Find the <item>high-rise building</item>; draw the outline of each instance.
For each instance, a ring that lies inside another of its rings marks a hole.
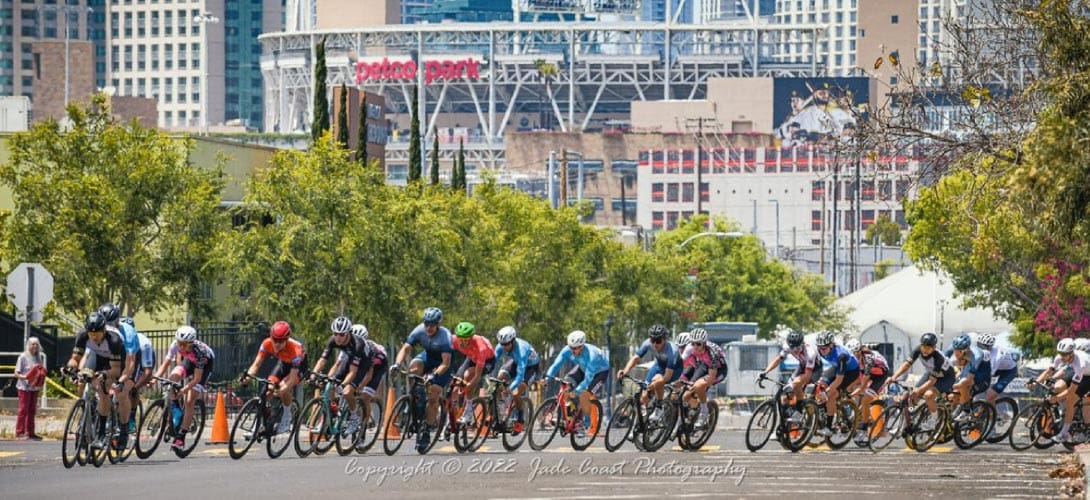
[[[816,24],[825,26],[824,35],[818,38],[815,46],[808,40],[785,40],[778,49],[776,59],[781,62],[796,62],[809,59],[813,53],[817,53],[819,65],[824,66],[827,76],[850,76],[858,73],[857,54],[857,0],[777,0],[774,18],[777,24]]]
[[[696,23],[706,23],[723,20],[731,20],[753,16],[765,18],[773,16],[776,0],[691,0],[696,2]]]
[[[664,22],[668,14],[680,23],[692,23],[694,19],[694,6],[695,0],[644,0],[642,4],[642,20],[654,22]]]
[[[514,11],[511,0],[447,0],[442,2],[437,2],[427,7],[418,9],[415,13],[417,17],[430,23],[451,22],[478,22],[509,21],[513,20]]]
[[[67,36],[70,41],[94,41],[95,56],[104,55],[105,37],[102,27],[104,16],[104,0],[70,0],[60,3],[55,0],[2,0],[0,4],[0,95],[22,95],[34,98],[33,86],[35,62],[33,46],[34,42],[53,41],[63,41]],[[105,82],[105,66],[95,66],[96,85],[103,86]]]
[[[421,11],[428,8],[434,3],[440,3],[433,0],[401,0],[401,24],[415,24],[424,19],[421,16]]]
[[[260,33],[283,30],[283,0],[205,0],[192,4],[146,2],[127,0],[111,0],[107,22],[110,43],[106,59],[111,85],[118,95],[150,97],[158,100],[159,126],[166,128],[195,128],[233,122],[261,129],[263,117],[263,86],[259,63],[260,45],[257,38]]]

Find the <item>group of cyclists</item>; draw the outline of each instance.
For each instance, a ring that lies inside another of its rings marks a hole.
[[[521,408],[521,400],[542,375],[541,357],[513,326],[504,326],[495,334],[496,346],[469,322],[458,323],[452,332],[443,325],[443,311],[429,306],[391,361],[384,347],[369,339],[367,328],[342,315],[332,320],[330,337],[311,370],[308,366],[306,350],[285,320],[274,323],[240,382],[254,378],[266,357],[278,360],[268,377],[273,395],[281,400],[284,409],[276,432],[290,432],[293,423],[292,402],[295,387],[309,376],[313,383],[337,352],[325,376],[340,383],[339,390],[352,408],[368,408],[387,373],[409,373],[426,378],[427,388],[423,430],[417,434],[417,449],[425,449],[440,425],[436,420],[441,397],[456,376],[468,394],[476,394],[485,376],[493,373],[504,385],[502,408]],[[923,427],[937,426],[937,397],[948,397],[954,406],[954,422],[968,417],[968,404],[980,394],[993,403],[1017,375],[1016,359],[989,334],[979,335],[975,342],[966,333],[955,337],[946,353],[939,350],[937,334],[925,333],[907,359],[895,371],[881,353],[853,338],[842,347],[831,332],[819,332],[811,344],[800,331],[789,331],[780,352],[762,372],[768,374],[790,356],[798,362],[787,386],[794,395],[791,417],[798,416],[805,386],[813,382],[822,388],[826,398],[826,421],[818,423],[817,435],[830,435],[841,392],[859,401],[859,408],[867,408],[891,382],[899,379],[918,361],[925,371],[908,396],[925,401],[930,414]],[[117,398],[119,425],[131,431],[140,390],[157,378],[179,384],[183,417],[172,446],[179,448],[185,445],[185,429],[190,428],[195,400],[201,398],[214,369],[215,351],[199,339],[197,330],[187,325],[179,327],[164,359],[158,365],[151,341],[133,327],[132,318],[121,318],[119,307],[109,302],[87,316],[65,370],[69,375],[82,368],[99,374],[106,380],[93,386],[98,393],[98,435],[103,437],[112,395],[124,395]],[[650,326],[647,338],[616,376],[619,381],[648,356],[653,361],[646,375],[642,402],[652,422],[662,418],[666,384],[689,385],[683,403],[700,411],[695,426],[698,430],[708,424],[708,390],[722,381],[727,371],[725,351],[700,327],[671,338],[664,324]],[[566,362],[573,366],[561,380],[584,414],[589,414],[593,397],[602,390],[609,376],[609,359],[600,347],[587,343],[586,332],[577,330],[568,334],[566,344],[543,375],[555,379]],[[1053,440],[1068,440],[1076,401],[1090,392],[1090,350],[1090,339],[1061,339],[1054,362],[1035,382],[1052,385],[1051,401],[1065,406],[1063,428]],[[855,440],[866,440],[871,414],[863,410]],[[92,447],[127,446],[128,432],[119,432],[115,443],[93,442]],[[467,425],[474,415],[473,396],[466,400],[461,419]],[[361,425],[363,415],[352,414],[347,432]],[[456,369],[451,369],[455,351],[464,355],[464,362]],[[514,414],[517,424],[531,415]],[[575,432],[586,432],[577,422]]]

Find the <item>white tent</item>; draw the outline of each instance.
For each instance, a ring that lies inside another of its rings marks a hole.
[[[861,341],[882,344],[890,344],[888,354],[892,355],[892,362],[897,363],[907,357],[923,333],[933,332],[939,335],[943,344],[962,332],[992,333],[999,336],[1014,329],[1012,325],[995,317],[991,309],[962,307],[960,298],[955,297],[952,283],[941,275],[911,266],[836,300],[838,304],[850,308],[849,320],[852,324],[852,329]]]

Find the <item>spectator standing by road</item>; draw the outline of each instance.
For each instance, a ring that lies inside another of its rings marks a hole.
[[[45,380],[45,360],[41,350],[40,340],[36,337],[30,337],[27,342],[25,350],[18,358],[15,370],[16,383],[19,403],[16,426],[16,438],[23,440],[27,439],[38,440],[42,439],[35,432],[35,421],[38,397]]]

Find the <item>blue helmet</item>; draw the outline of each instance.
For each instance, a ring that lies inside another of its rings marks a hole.
[[[969,348],[972,342],[970,337],[966,334],[961,334],[953,339],[952,344],[952,348],[960,350]]]
[[[424,310],[423,317],[423,322],[428,323],[436,323],[440,322],[443,318],[443,313],[439,308],[435,307],[429,307]]]

